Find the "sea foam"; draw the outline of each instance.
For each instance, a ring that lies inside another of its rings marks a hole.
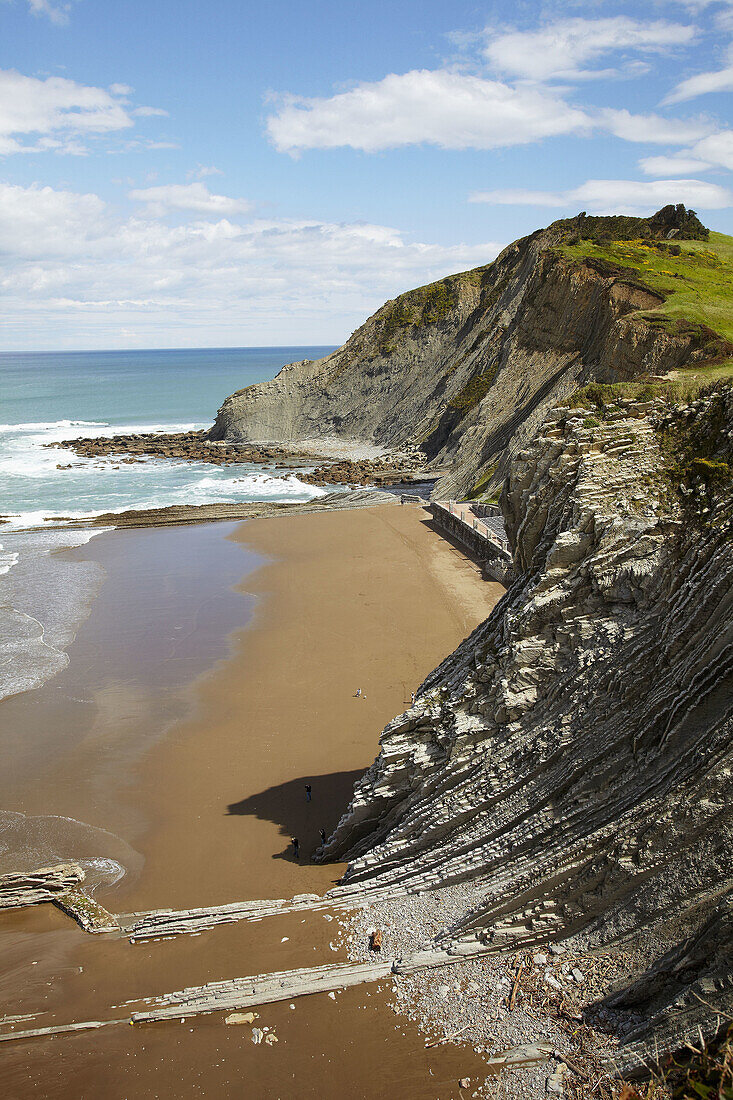
[[[36,688],[68,665],[67,649],[88,612],[92,600],[103,580],[103,568],[94,562],[68,561],[54,552],[79,547],[107,529],[79,530],[52,529],[36,532],[6,531],[3,548],[0,552],[0,566],[4,566],[0,596],[0,699]]]

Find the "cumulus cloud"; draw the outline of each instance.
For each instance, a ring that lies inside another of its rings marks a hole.
[[[579,18],[565,19],[532,31],[486,32],[489,39],[484,49],[484,55],[494,70],[517,77],[540,81],[607,76],[612,70],[588,71],[587,66],[607,54],[617,52],[658,53],[691,43],[697,34],[694,27],[663,21],[640,21],[623,16],[592,19]]]
[[[369,152],[411,144],[427,143],[450,149],[479,148],[483,149],[524,144],[547,137],[583,131],[591,126],[585,113],[549,91],[510,85],[472,75],[444,70],[415,70],[401,75],[391,74],[380,81],[360,84],[354,89],[326,98],[281,97],[279,108],[267,121],[268,133],[277,150],[293,153],[310,148],[347,146]]]
[[[595,213],[649,213],[666,204],[681,202],[696,209],[723,209],[733,205],[733,193],[718,185],[694,179],[675,179],[651,181],[613,180],[589,180],[578,187],[565,191],[497,190],[473,193],[470,197],[470,202],[512,205],[531,205],[562,208],[583,207]]]
[[[107,90],[80,84],[66,78],[54,77],[43,79],[26,76],[14,70],[0,70],[0,154],[50,150],[78,152],[79,136],[99,135],[131,127],[133,123],[124,105]]]
[[[607,108],[580,110],[546,87],[516,86],[457,72],[420,70],[388,77],[327,98],[283,97],[279,110],[268,119],[267,129],[272,142],[280,151],[296,154],[306,149],[346,146],[369,152],[424,142],[449,149],[489,149],[530,143],[550,137],[571,134],[587,136],[600,130],[630,142],[684,145],[710,134],[712,123],[702,120],[684,121],[653,114],[634,114],[624,109]]]
[[[171,209],[188,210],[209,214],[228,215],[245,212],[251,209],[252,204],[247,201],[211,193],[205,184],[198,181],[186,184],[163,185],[142,189],[136,189],[129,192],[129,197],[136,201],[147,203],[154,212],[163,213]]]
[[[103,234],[109,231],[109,221],[104,202],[94,194],[73,193],[35,185],[28,188],[16,185],[0,184],[0,250],[15,261],[45,259],[52,265],[57,260],[65,260],[93,247],[94,242]]]
[[[49,188],[0,186],[0,250],[5,257],[0,277],[0,300],[17,327],[19,344],[35,342],[41,332],[50,347],[114,346],[128,342],[122,330],[135,330],[140,346],[215,343],[243,344],[338,341],[389,297],[414,285],[491,260],[501,247],[496,242],[448,247],[409,241],[391,226],[266,219],[201,214],[175,226],[150,214],[121,219],[99,197]]]

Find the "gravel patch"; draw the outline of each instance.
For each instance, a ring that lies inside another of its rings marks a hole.
[[[470,1044],[487,1062],[484,1082],[472,1081],[464,1091],[466,1096],[522,1100],[554,1095],[578,1100],[588,1097],[610,1098],[613,1094],[610,1078],[600,1059],[611,1055],[626,1033],[639,1025],[640,1017],[593,1006],[617,984],[628,982],[648,961],[637,951],[590,951],[571,941],[465,959],[452,964],[409,974],[395,974],[391,980],[391,1008],[417,1023],[428,1043]],[[333,942],[334,948],[343,948],[354,962],[374,960],[369,940],[378,929],[381,933],[380,958],[396,960],[444,944],[467,914],[484,900],[485,888],[480,880],[420,894],[369,903],[339,919],[339,931]],[[491,1064],[498,1057],[520,1060],[518,1065]],[[534,1062],[520,1061],[534,1056]]]

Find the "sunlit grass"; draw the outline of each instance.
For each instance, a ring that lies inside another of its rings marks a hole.
[[[563,246],[563,251],[574,258],[596,258],[621,267],[633,269],[641,280],[653,289],[665,293],[665,302],[641,315],[662,322],[689,322],[706,326],[727,340],[733,341],[733,238],[717,232],[711,232],[709,241],[656,241],[642,239],[599,243],[585,239]],[[710,381],[733,375],[733,357],[725,361],[693,368],[682,373],[690,373]]]

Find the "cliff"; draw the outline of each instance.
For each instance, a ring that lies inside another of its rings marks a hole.
[[[655,243],[668,271],[696,255],[697,238],[679,258],[680,246],[665,244],[668,235],[707,237],[708,231],[684,208],[649,219],[580,217],[557,223],[509,246],[492,264],[423,286],[386,303],[336,351],[324,359],[289,364],[272,380],[239,391],[224,401],[210,435],[215,440],[300,443],[317,440],[394,449],[420,448],[429,466],[450,471],[440,479],[435,495],[460,495],[471,492],[479,481],[484,492],[499,488],[513,455],[533,437],[547,410],[586,382],[633,380],[716,358],[725,350],[713,331],[701,336],[701,325],[660,324],[660,311],[671,291],[668,277],[645,282],[638,267],[608,261],[583,245],[618,240],[619,234],[634,235],[645,244]]]
[[[340,900],[414,893],[468,880],[481,885],[482,900],[445,934],[460,951],[481,944],[511,950],[574,936],[591,946],[611,946],[641,937],[660,946],[656,966],[639,984],[616,992],[615,1004],[633,1004],[646,1023],[626,1036],[619,1064],[634,1064],[654,1047],[669,1049],[701,1025],[709,1033],[716,1029],[716,1012],[733,1011],[733,538],[733,389],[722,383],[689,406],[671,407],[662,401],[600,400],[594,388],[547,415],[531,444],[513,454],[502,501],[518,578],[489,617],[422,685],[415,705],[385,728],[378,758],[356,787],[353,802],[320,855],[350,861],[343,883],[334,891]]]

